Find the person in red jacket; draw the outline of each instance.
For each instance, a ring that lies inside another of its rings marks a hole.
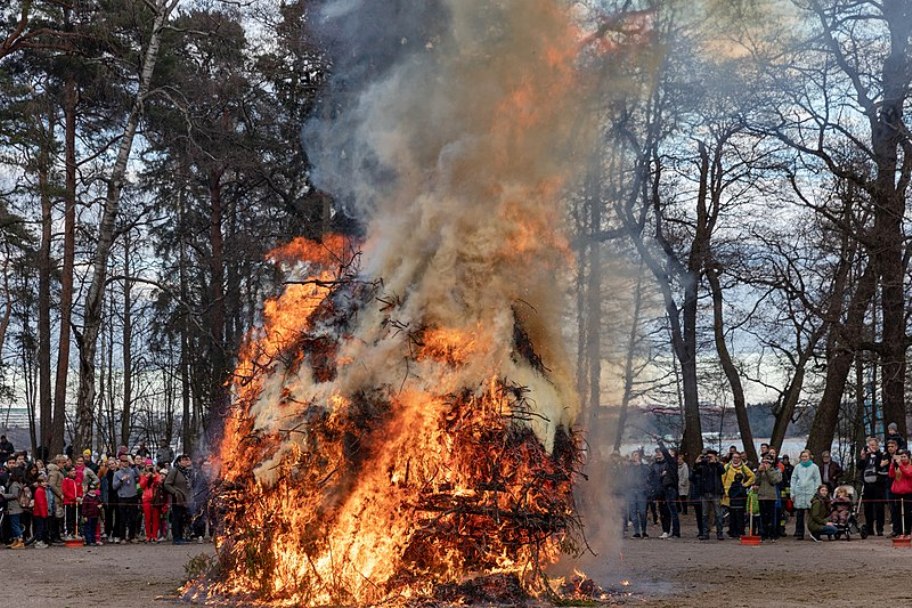
[[[896,453],[890,463],[888,474],[889,478],[893,480],[890,490],[895,503],[895,513],[899,514],[901,519],[900,534],[909,535],[912,530],[912,463],[908,450],[900,449]]]
[[[158,543],[158,532],[160,528],[164,491],[162,487],[162,476],[155,470],[152,459],[146,459],[145,464],[139,478],[139,484],[142,491],[141,499],[145,526],[145,542]]]
[[[73,540],[79,532],[76,527],[77,523],[77,509],[78,487],[76,480],[76,470],[68,464],[65,470],[65,477],[62,481],[61,485],[65,515],[64,519],[65,529],[64,540]]]
[[[48,489],[48,476],[44,473],[39,473],[37,480],[37,484],[33,496],[34,503],[33,512],[34,537],[36,541],[34,545],[35,548],[47,548],[50,542],[47,521],[49,515],[47,495]]]

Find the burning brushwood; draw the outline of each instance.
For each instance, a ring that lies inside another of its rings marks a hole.
[[[573,427],[578,407],[560,330],[561,290],[556,288],[567,266],[569,248],[561,233],[561,196],[579,166],[572,153],[595,130],[579,127],[581,93],[575,75],[580,32],[556,0],[444,0],[419,7],[357,1],[328,2],[326,19],[345,17],[345,30],[360,31],[348,42],[371,50],[369,71],[340,55],[334,66],[343,81],[335,123],[310,125],[304,132],[321,147],[313,155],[321,185],[366,215],[367,236],[358,247],[340,237],[296,241],[272,254],[287,274],[284,293],[265,304],[263,327],[247,341],[237,370],[234,407],[225,425],[217,503],[224,526],[217,539],[218,567],[207,592],[306,606],[367,604],[396,598],[449,597],[471,578],[504,591],[498,597],[549,591],[541,571],[561,553],[583,546],[572,492],[581,449]]]

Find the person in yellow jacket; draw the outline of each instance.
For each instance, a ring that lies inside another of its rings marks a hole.
[[[722,505],[727,507],[730,506],[729,491],[734,481],[736,475],[740,473],[742,476],[741,484],[745,487],[745,491],[755,484],[755,475],[750,469],[742,460],[740,454],[734,453],[730,461],[725,467],[725,471],[722,478],[724,493],[722,500]]]

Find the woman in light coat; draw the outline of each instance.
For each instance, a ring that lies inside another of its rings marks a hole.
[[[678,505],[678,510],[686,515],[690,494],[690,470],[682,455],[677,455],[678,471],[678,494],[679,498]]]
[[[801,451],[799,463],[794,468],[791,479],[790,492],[796,512],[796,527],[794,536],[800,539],[804,539],[805,523],[805,513],[811,506],[811,502],[822,482],[818,466],[812,461],[810,450]]]

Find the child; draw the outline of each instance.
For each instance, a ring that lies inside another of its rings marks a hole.
[[[97,482],[92,481],[88,487],[87,493],[82,499],[82,514],[84,518],[83,535],[85,546],[100,546],[103,544],[97,539],[96,534],[100,509],[100,500],[98,486]]]
[[[840,486],[836,488],[834,497],[831,501],[831,507],[833,511],[830,516],[830,520],[833,524],[845,526],[848,522],[851,513],[852,501],[848,487],[844,486]]]
[[[63,503],[65,515],[64,520],[64,540],[73,540],[78,532],[76,527],[77,523],[76,516],[78,488],[75,469],[68,465],[65,468],[65,477],[62,481],[61,486],[63,497]]]
[[[741,473],[737,473],[729,490],[729,511],[730,515],[729,528],[729,537],[738,538],[745,534],[745,512],[747,500],[747,490],[743,485],[744,477]]]
[[[34,494],[33,519],[34,527],[35,548],[47,548],[50,542],[47,521],[49,513],[48,494],[48,476],[44,473],[39,473],[37,483]]]

